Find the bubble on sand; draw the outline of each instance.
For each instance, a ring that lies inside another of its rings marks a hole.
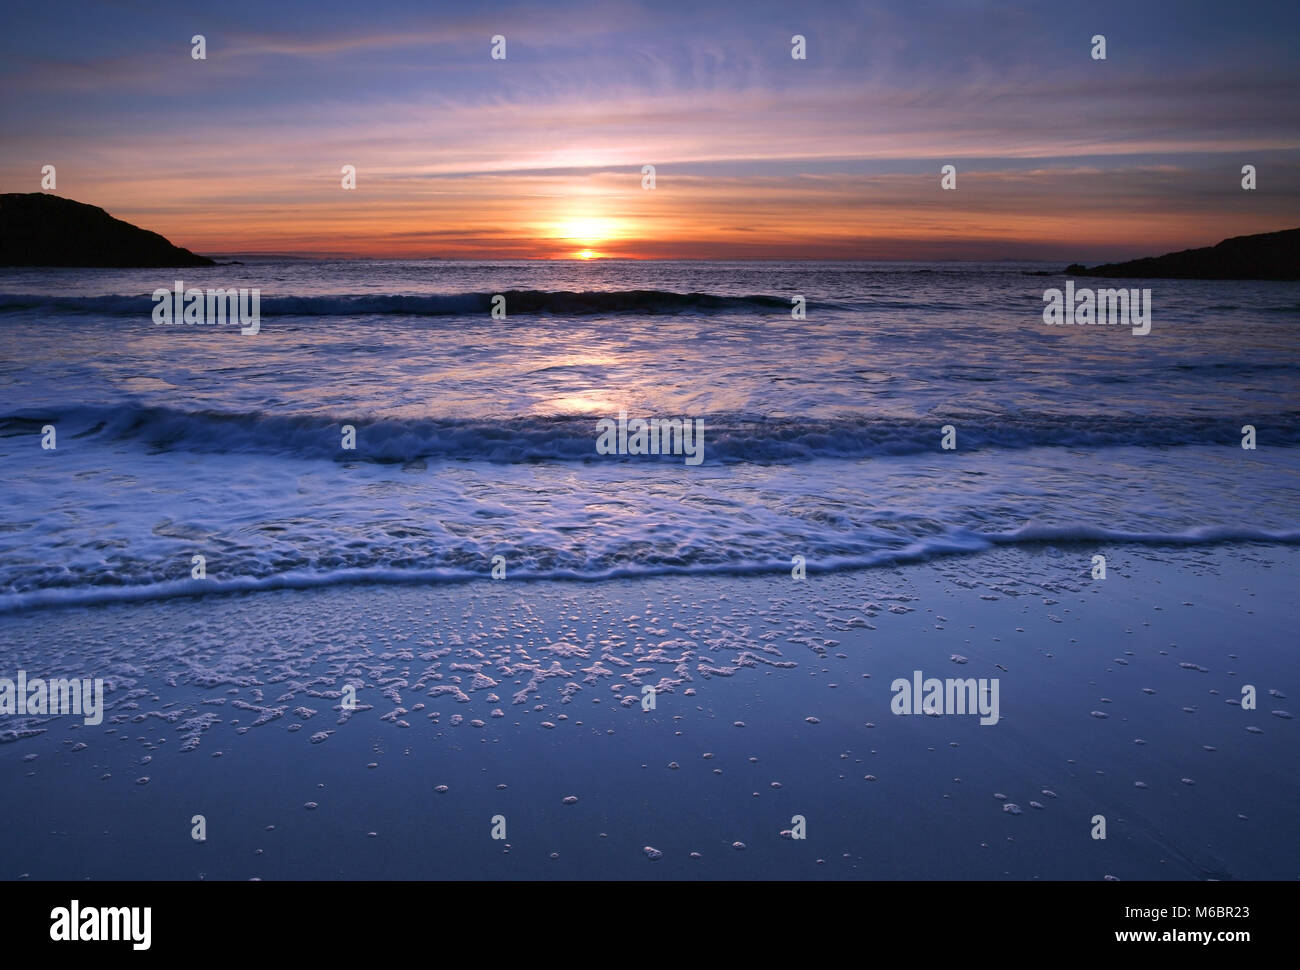
[[[657,860],[662,858],[663,854],[660,850],[650,846],[643,847],[644,854],[651,860]]]

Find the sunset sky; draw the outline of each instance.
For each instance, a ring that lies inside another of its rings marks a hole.
[[[467,258],[563,257],[1109,260],[1209,244],[1228,236],[1300,226],[1300,3],[1280,2],[1054,3],[906,0],[863,3],[388,3],[329,0],[277,5],[235,0],[218,4],[72,3],[8,4],[0,18],[0,192],[39,191],[41,166],[56,165],[58,195],[94,204],[202,253],[278,252]],[[957,191],[941,191],[939,169],[956,165]],[[1241,166],[1257,166],[1259,189],[1242,191]],[[357,166],[356,191],[339,187],[345,163]],[[1090,57],[1092,35],[1106,35],[1107,60]],[[807,37],[807,60],[791,59],[793,34]],[[207,60],[190,57],[194,34],[206,36]],[[506,37],[506,60],[489,57],[495,34]],[[645,164],[656,166],[656,189],[641,188]]]

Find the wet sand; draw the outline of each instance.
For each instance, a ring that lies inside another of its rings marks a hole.
[[[0,616],[0,675],[104,677],[107,709],[103,725],[86,727],[78,717],[0,717],[0,780],[8,795],[0,826],[0,877],[40,879],[837,878],[868,879],[1293,879],[1300,875],[1300,849],[1289,835],[1299,797],[1295,711],[1296,547],[1259,545],[1185,549],[1086,546],[1003,549],[906,567],[809,576],[661,578],[593,583],[486,581],[428,586],[353,586],[37,611]],[[890,683],[917,670],[926,677],[999,678],[1000,719],[892,714]],[[1108,578],[1090,578],[1091,556],[1107,555]],[[1257,710],[1240,706],[1243,685],[1257,689]],[[191,838],[194,815],[205,816],[207,841]],[[356,686],[357,710],[342,709],[345,685]],[[1094,815],[1106,816],[1107,839],[1093,839]],[[656,686],[654,711],[641,709],[644,686]],[[807,839],[784,837],[802,815]]]

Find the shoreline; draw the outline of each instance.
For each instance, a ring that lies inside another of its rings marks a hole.
[[[306,591],[379,587],[476,585],[491,579],[491,568],[473,572],[447,567],[395,570],[388,567],[364,567],[324,573],[293,572],[228,579],[176,580],[144,586],[46,587],[13,595],[21,600],[0,605],[0,617],[126,605],[208,600],[295,590]],[[1216,526],[1199,527],[1182,535],[1127,533],[1097,528],[1093,537],[1080,536],[1076,526],[1063,529],[1035,526],[1026,528],[1042,536],[991,535],[963,537],[961,541],[978,541],[984,544],[960,549],[955,538],[949,545],[880,550],[871,556],[800,563],[807,576],[825,578],[957,561],[1008,548],[1033,551],[1078,549],[1085,561],[1104,547],[1162,550],[1300,548],[1300,532],[1285,530],[1270,534],[1263,530]],[[734,579],[790,578],[792,563],[757,563],[743,566],[723,563],[612,569],[598,574],[559,569],[543,576],[529,570],[513,570],[503,582],[515,584],[587,584],[664,579],[723,581]],[[68,598],[69,592],[84,598]]]
[[[1296,879],[1300,854],[1285,837],[1300,787],[1287,771],[1297,747],[1286,694],[1299,689],[1282,635],[1300,616],[1288,592],[1300,549],[1257,544],[1207,547],[1003,547],[941,560],[792,579],[780,576],[643,577],[638,581],[343,586],[207,599],[199,613],[190,598],[0,615],[0,673],[104,675],[107,713],[97,729],[70,717],[45,719],[43,734],[0,745],[0,775],[13,794],[49,811],[14,813],[0,842],[1,878],[970,879]],[[892,715],[890,683],[917,670],[927,677],[1000,678],[1001,719],[983,727],[974,716]],[[1246,682],[1258,688],[1257,711],[1226,704]],[[339,691],[350,680],[359,683],[357,711],[342,712]],[[1088,578],[1091,553],[1107,555],[1108,579]],[[796,814],[805,817],[808,839],[782,838]],[[1107,840],[1089,838],[1093,815],[1107,816]],[[206,816],[207,842],[189,837],[194,814]],[[490,818],[506,817],[508,838],[492,840]],[[655,711],[641,710],[644,686],[656,686]],[[1234,643],[1216,642],[1212,629],[1241,630]]]

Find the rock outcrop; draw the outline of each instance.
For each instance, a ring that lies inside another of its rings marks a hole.
[[[1276,232],[1229,238],[1211,247],[1186,250],[1169,254],[1088,268],[1075,263],[1065,270],[1067,275],[1118,278],[1224,279],[1243,280],[1300,280],[1300,227]]]
[[[216,265],[213,261],[172,244],[162,236],[112,217],[101,208],[44,193],[0,193],[0,266],[103,267],[191,267]]]

